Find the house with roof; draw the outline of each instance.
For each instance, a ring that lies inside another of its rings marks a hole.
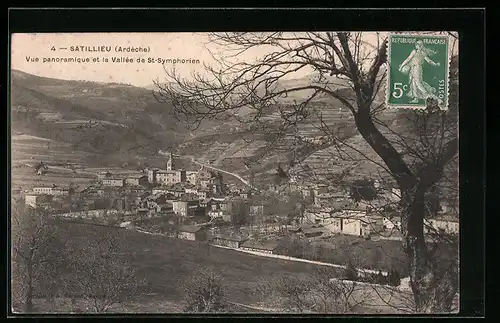
[[[157,172],[161,169],[157,168],[151,168],[146,170],[148,178],[148,182],[151,183],[156,183],[157,181],[157,176],[156,178]]]
[[[249,215],[255,218],[259,218],[263,217],[265,205],[250,205],[249,210]]]
[[[74,193],[74,189],[73,188],[57,186],[55,184],[51,186],[37,186],[33,188],[33,193],[36,194],[44,194],[56,196],[69,196],[73,194]]]
[[[172,202],[173,212],[177,215],[184,217],[205,216],[205,208],[200,206],[198,199],[194,199],[182,198],[183,199],[176,200]]]
[[[132,176],[127,176],[125,179],[125,183],[126,185],[135,186],[143,186],[147,184],[148,182],[148,176],[146,175],[130,175]]]
[[[206,199],[210,197],[212,192],[208,189],[201,189],[197,191],[197,194],[198,198],[202,199]]]
[[[186,182],[187,182],[191,184],[196,185],[198,177],[198,171],[186,171]]]
[[[340,233],[346,234],[349,235],[362,236],[363,234],[362,216],[356,216],[342,215],[337,217],[336,216],[335,220],[338,220],[340,225]]]
[[[221,219],[225,221],[227,220],[224,220],[228,218],[229,222],[231,218],[227,216],[224,212],[225,211],[219,210],[209,210],[208,209],[207,214],[210,218],[211,219]]]
[[[151,212],[148,208],[142,207],[138,207],[136,210],[136,215],[141,218],[151,217]]]
[[[165,186],[160,186],[158,187],[154,187],[151,192],[152,192],[153,195],[158,194],[165,194],[169,193],[169,188]]]
[[[338,233],[357,236],[368,236],[374,233],[382,232],[384,229],[382,216],[368,215],[365,213],[358,213],[354,212],[334,213],[329,222],[324,224],[327,229],[334,233]]]
[[[249,190],[245,190],[243,191],[239,194],[239,197],[242,199],[248,199],[252,194],[253,193]]]
[[[85,197],[98,197],[103,196],[103,191],[97,187],[95,186],[88,186],[80,191],[80,196]]]
[[[383,225],[384,229],[389,230],[397,229],[400,230],[401,228],[401,218],[400,216],[396,216],[392,217],[385,216],[384,218],[383,216]]]
[[[135,196],[142,195],[145,193],[150,193],[151,191],[145,187],[143,186],[126,186],[124,189],[124,193],[128,194],[132,194]]]
[[[186,194],[193,194],[198,195],[198,188],[194,187],[196,186],[190,185],[186,185],[185,189],[184,190]]]
[[[449,215],[444,215],[432,218],[428,218],[424,219],[424,233],[432,232],[434,230],[439,231],[443,231],[450,234],[459,234],[459,218]]]
[[[210,207],[210,200],[212,199],[208,198],[206,199],[201,199],[199,200],[199,204],[201,207],[208,208]]]
[[[248,240],[242,243],[240,248],[243,250],[259,252],[269,254],[273,254],[277,251],[278,243],[274,241],[262,241],[264,242],[253,240]]]
[[[53,195],[35,193],[25,194],[25,204],[34,208],[51,203],[53,199]]]
[[[209,198],[211,199],[202,200],[207,209],[207,215],[211,218],[213,219],[218,218],[224,218],[225,215],[227,210],[227,203],[224,198]],[[200,204],[201,206],[201,202],[200,200]]]
[[[120,177],[110,177],[102,180],[102,184],[105,186],[112,187],[121,187],[125,186],[125,179]]]
[[[178,183],[185,182],[186,180],[186,171],[184,170],[159,170],[157,171],[156,172],[156,182],[161,184],[164,185],[170,185]]]
[[[172,185],[168,186],[162,186],[154,188],[152,191],[153,194],[162,193],[166,194],[170,194],[178,198],[182,197],[185,193],[185,189],[181,186],[177,185]]]
[[[173,213],[173,209],[172,202],[167,199],[167,194],[161,193],[151,195],[147,196],[140,201],[138,205],[141,208],[145,208],[149,210],[151,214],[166,213]]]
[[[313,199],[314,197],[314,205],[318,207],[327,207],[331,206],[336,203],[339,203],[339,201],[343,201],[345,200],[345,196],[341,194],[330,192],[329,193],[325,187],[314,190]]]
[[[180,239],[188,240],[193,241],[206,241],[207,239],[207,233],[205,227],[201,226],[187,225],[182,225],[184,226],[180,226],[177,230],[177,237]]]
[[[212,244],[222,246],[233,248],[240,248],[243,242],[247,240],[247,238],[245,237],[229,234],[223,235],[225,234],[217,234],[213,236],[212,240]]]
[[[318,223],[318,224],[332,217],[331,212],[332,214],[332,209],[328,208],[318,207],[312,206],[314,207],[309,207],[305,209],[304,214],[304,215],[309,221],[314,223]]]
[[[103,172],[99,172],[97,175],[98,180],[101,180],[112,177],[112,174],[108,171],[101,171]]]
[[[304,236],[308,238],[312,238],[321,236],[331,233],[325,228],[326,227],[313,225],[314,226],[303,226],[301,231]]]

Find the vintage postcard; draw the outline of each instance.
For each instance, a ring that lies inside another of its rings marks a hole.
[[[458,34],[454,32],[275,32],[179,33],[12,33],[10,65],[11,197],[11,306],[13,313],[164,313],[229,314],[233,313],[354,314],[380,314],[457,313],[459,300],[458,121]]]

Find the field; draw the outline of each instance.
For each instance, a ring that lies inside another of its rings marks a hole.
[[[92,158],[96,158],[95,154],[87,152],[72,149],[72,145],[64,142],[50,139],[23,134],[19,135],[13,134],[11,140],[12,146],[11,146],[13,166],[42,161],[49,161],[55,163],[64,163],[69,164],[89,162]]]
[[[17,188],[26,189],[36,185],[68,185],[71,183],[77,186],[86,185],[97,179],[97,173],[103,171],[109,171],[115,174],[138,174],[137,167],[134,171],[134,165],[126,165],[127,169],[116,166],[103,167],[101,162],[103,158],[101,154],[81,151],[73,149],[71,144],[65,143],[60,141],[24,134],[14,134],[12,137],[12,156],[11,154],[12,168],[11,175],[13,188]],[[48,166],[48,171],[42,176],[36,174],[34,166],[41,162]],[[160,166],[165,157],[150,158]]]
[[[87,185],[97,178],[93,176],[82,174],[74,174],[70,171],[54,171],[43,176],[37,175],[32,168],[28,167],[12,169],[12,189],[28,189],[38,185],[48,186],[54,184],[60,186],[68,186],[69,184],[73,184],[77,186],[82,186]]]
[[[285,305],[282,298],[275,292],[265,295],[261,294],[263,284],[271,286],[282,277],[297,277],[301,279],[310,279],[318,265],[261,257],[226,249],[204,246],[194,242],[144,234],[130,230],[60,221],[56,222],[69,242],[80,244],[110,232],[120,238],[120,255],[130,260],[138,272],[138,276],[146,278],[146,284],[130,302],[113,306],[109,311],[116,313],[173,313],[182,312],[183,305],[182,296],[179,290],[185,281],[190,278],[195,269],[202,267],[210,267],[223,277],[226,291],[226,297],[232,304],[230,309],[231,313],[285,312]],[[361,284],[356,289],[356,299],[365,299],[364,303],[356,308],[357,313],[395,313],[395,308],[386,304],[388,302],[402,306],[412,300],[409,292],[375,285]],[[73,305],[67,298],[58,298],[52,301],[36,298],[35,302],[38,312],[50,313],[91,312],[92,308],[89,302],[79,298]]]
[[[226,285],[227,298],[234,302],[249,305],[257,303],[260,299],[255,292],[256,285],[265,280],[284,275],[302,275],[312,272],[316,265],[255,256],[231,250],[205,246],[201,246],[195,242],[150,235],[128,230],[64,222],[60,222],[59,225],[69,240],[83,243],[87,240],[94,239],[106,232],[112,232],[120,237],[123,256],[131,260],[141,276],[146,277],[147,285],[141,292],[142,295],[151,295],[151,301],[163,301],[177,304],[181,302],[182,296],[179,292],[179,287],[198,267],[211,267],[222,276]],[[144,296],[138,298],[144,299]]]
[[[326,252],[330,261],[341,264],[346,263],[349,258],[357,264],[360,268],[388,271],[391,269],[397,269],[403,276],[407,276],[407,272],[406,257],[402,249],[402,243],[398,241],[385,240],[373,241],[353,236],[343,235],[338,234],[328,239],[323,239],[315,241],[315,245],[320,246],[328,251]]]

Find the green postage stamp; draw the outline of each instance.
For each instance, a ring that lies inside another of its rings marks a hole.
[[[442,36],[399,34],[391,34],[389,37],[388,47],[389,59],[389,71],[387,79],[387,93],[386,97],[388,108],[426,109],[426,104],[428,99],[434,99],[437,103],[440,109],[446,110],[448,106],[449,66],[450,57],[449,48],[449,36]]]

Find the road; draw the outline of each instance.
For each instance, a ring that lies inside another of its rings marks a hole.
[[[236,178],[246,185],[246,186],[250,186],[248,181],[243,178],[239,175],[238,174],[226,171],[219,168],[214,167],[210,165],[204,164],[197,161],[196,161],[193,156],[191,159],[192,162],[204,167],[230,175]]]
[[[250,254],[264,257],[281,259],[289,261],[308,263],[325,266],[346,269],[348,266],[317,261],[294,257],[275,254],[271,254],[255,251],[246,250],[239,248],[235,248],[223,246],[212,244],[212,246],[219,248],[225,249],[229,249]],[[380,271],[377,270],[374,270],[361,268],[356,268],[360,274],[376,274]],[[384,271],[380,272],[384,275],[387,275],[388,273]]]

